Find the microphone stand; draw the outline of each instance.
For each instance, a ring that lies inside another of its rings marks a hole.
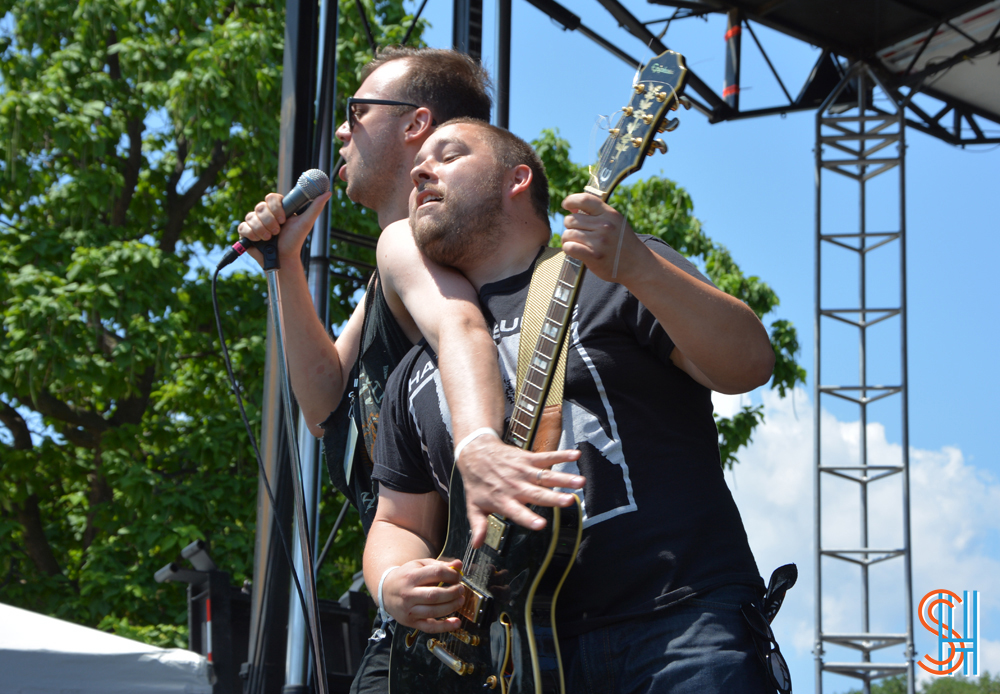
[[[304,592],[316,679],[316,690],[318,694],[328,694],[328,682],[322,641],[313,549],[312,534],[306,509],[309,502],[314,500],[308,496],[297,441],[295,421],[292,416],[292,397],[285,353],[285,344],[279,290],[276,274],[280,266],[276,239],[272,239],[258,246],[262,250],[268,292],[269,318],[275,339],[274,346],[276,350],[282,399],[285,411],[284,419],[291,467],[294,502],[296,537],[294,542],[301,551],[295,563],[303,568],[303,575],[299,576]],[[317,523],[314,513],[312,522]]]

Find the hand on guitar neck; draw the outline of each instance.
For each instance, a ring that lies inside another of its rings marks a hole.
[[[572,494],[554,491],[558,488],[582,489],[586,480],[580,475],[557,472],[550,469],[555,464],[579,460],[580,450],[567,450],[539,453],[531,452],[506,444],[491,436],[480,436],[464,448],[457,464],[466,488],[467,513],[472,532],[471,544],[477,548],[482,546],[487,530],[487,518],[492,513],[496,513],[519,525],[532,530],[539,530],[545,527],[545,520],[526,506],[568,507],[575,502]]]

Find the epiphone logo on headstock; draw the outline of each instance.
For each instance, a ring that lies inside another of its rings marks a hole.
[[[674,70],[664,66],[658,64],[654,64],[651,68],[652,72],[657,73],[662,73],[670,75],[674,75]]]
[[[613,173],[612,169],[608,167],[603,167],[600,171],[599,180],[603,182],[609,179]]]

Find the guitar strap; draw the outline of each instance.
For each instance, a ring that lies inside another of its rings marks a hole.
[[[546,247],[535,265],[521,321],[515,392],[519,393],[551,301],[565,256],[562,250]],[[532,446],[533,451],[557,451],[561,430],[561,415],[569,337],[568,333],[563,342]]]

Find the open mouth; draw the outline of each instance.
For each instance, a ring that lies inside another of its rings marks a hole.
[[[432,190],[423,190],[417,197],[417,207],[421,208],[428,204],[441,202],[443,196]]]

